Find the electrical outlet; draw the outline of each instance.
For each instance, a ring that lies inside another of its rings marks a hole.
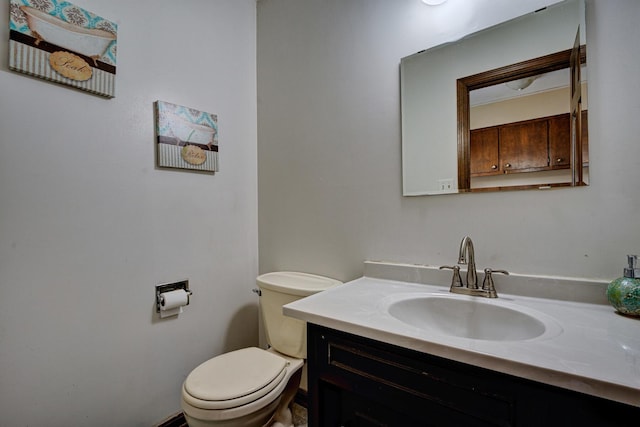
[[[438,191],[445,192],[452,192],[454,189],[453,179],[452,178],[449,178],[445,179],[440,179],[437,181],[438,185]]]

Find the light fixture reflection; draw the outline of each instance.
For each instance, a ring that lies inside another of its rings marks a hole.
[[[448,0],[422,0],[423,3],[427,5],[434,6],[439,5],[447,1]]]
[[[524,78],[512,81],[505,83],[506,86],[513,90],[517,90],[520,91],[528,87],[536,80],[537,76],[533,76],[533,77]]]

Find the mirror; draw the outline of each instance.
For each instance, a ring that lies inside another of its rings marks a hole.
[[[586,112],[569,119],[569,61],[579,27],[581,32],[578,45],[584,45],[584,0],[568,0],[469,36],[457,42],[430,49],[401,59],[403,194],[407,196],[445,194],[474,191],[490,191],[574,185],[585,185],[588,181],[588,153],[580,147],[580,138],[570,141],[570,129],[584,130],[586,141]],[[490,131],[497,134],[502,157],[515,153],[515,160],[495,163],[496,171],[478,172],[477,151],[471,141],[472,131],[476,141],[481,130],[494,127]],[[538,147],[544,147],[545,154],[537,154],[546,163],[529,165],[521,162],[526,150],[516,142],[524,138],[535,140]],[[548,147],[554,147],[552,134],[560,128],[566,152],[560,157]],[[539,105],[553,105],[550,96],[558,96],[565,93],[562,110],[541,111]],[[499,110],[519,113],[504,117],[494,117]],[[587,110],[585,89],[583,84],[581,109]],[[515,82],[522,84],[524,79],[532,80],[527,87],[518,89]],[[543,134],[545,138],[533,137],[527,129],[534,129],[536,135]],[[537,106],[523,107],[537,97]],[[522,115],[526,111],[534,111],[530,117]],[[559,77],[565,83],[552,83]],[[515,89],[505,88],[506,81]],[[496,98],[492,91],[502,93]]]

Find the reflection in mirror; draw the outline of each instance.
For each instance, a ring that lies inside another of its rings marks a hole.
[[[458,117],[459,129],[458,140],[459,170],[458,179],[460,191],[478,191],[552,188],[550,187],[587,185],[588,179],[588,162],[587,135],[584,131],[584,144],[581,133],[573,130],[573,109],[586,109],[576,113],[585,128],[587,123],[586,82],[580,81],[580,88],[573,103],[574,93],[571,89],[570,79],[574,74],[586,76],[585,68],[579,73],[571,73],[573,49],[470,76],[458,80]],[[584,47],[577,45],[575,55],[582,61],[576,61],[575,66],[585,65]]]
[[[513,94],[531,94],[530,100],[552,90],[541,88],[543,83],[553,77],[556,71],[564,69],[564,86],[568,86],[569,53],[574,43],[577,28],[581,29],[581,42],[584,46],[584,0],[568,0],[469,36],[457,42],[444,45],[403,58],[401,64],[402,146],[403,194],[407,196],[497,190],[504,187],[515,188],[545,187],[547,183],[558,184],[566,181],[566,158],[552,154],[556,163],[546,166],[550,170],[541,170],[542,166],[532,166],[527,173],[504,173],[500,176],[471,172],[471,142],[460,153],[458,140],[465,132],[469,141],[472,130],[533,119],[546,119],[547,130],[550,126],[549,117],[570,111],[563,106],[561,111],[540,112],[530,117],[512,115],[509,119],[486,118],[492,102],[479,90],[499,83],[503,89],[506,82],[526,78],[534,78],[528,87],[521,90],[508,89]],[[560,54],[562,63],[515,75],[504,74],[502,78],[489,83],[467,85],[473,90],[466,96],[473,103],[461,106],[458,97],[460,81],[491,70],[510,67],[522,63],[536,63],[536,59]],[[457,119],[461,108],[469,120],[466,124]],[[509,108],[520,112],[538,108],[520,106]],[[525,176],[545,176],[533,184]],[[582,109],[587,110],[586,92],[582,93]],[[569,161],[577,157],[574,149],[569,155]],[[589,157],[585,154],[581,162],[586,165]],[[505,138],[509,137],[509,130],[503,132]],[[498,169],[506,164],[494,163]],[[580,126],[586,130],[586,119]],[[502,102],[518,102],[513,98]],[[551,178],[559,174],[563,178]]]

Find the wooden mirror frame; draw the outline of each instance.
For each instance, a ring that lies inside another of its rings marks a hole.
[[[471,192],[470,173],[470,116],[469,95],[470,91],[515,80],[529,77],[570,67],[570,60],[572,48],[559,52],[498,68],[462,78],[457,79],[457,135],[458,143],[457,147],[458,163],[458,193]],[[580,61],[583,65],[586,61],[586,48],[582,45]],[[516,186],[512,189],[522,189],[522,187]]]

